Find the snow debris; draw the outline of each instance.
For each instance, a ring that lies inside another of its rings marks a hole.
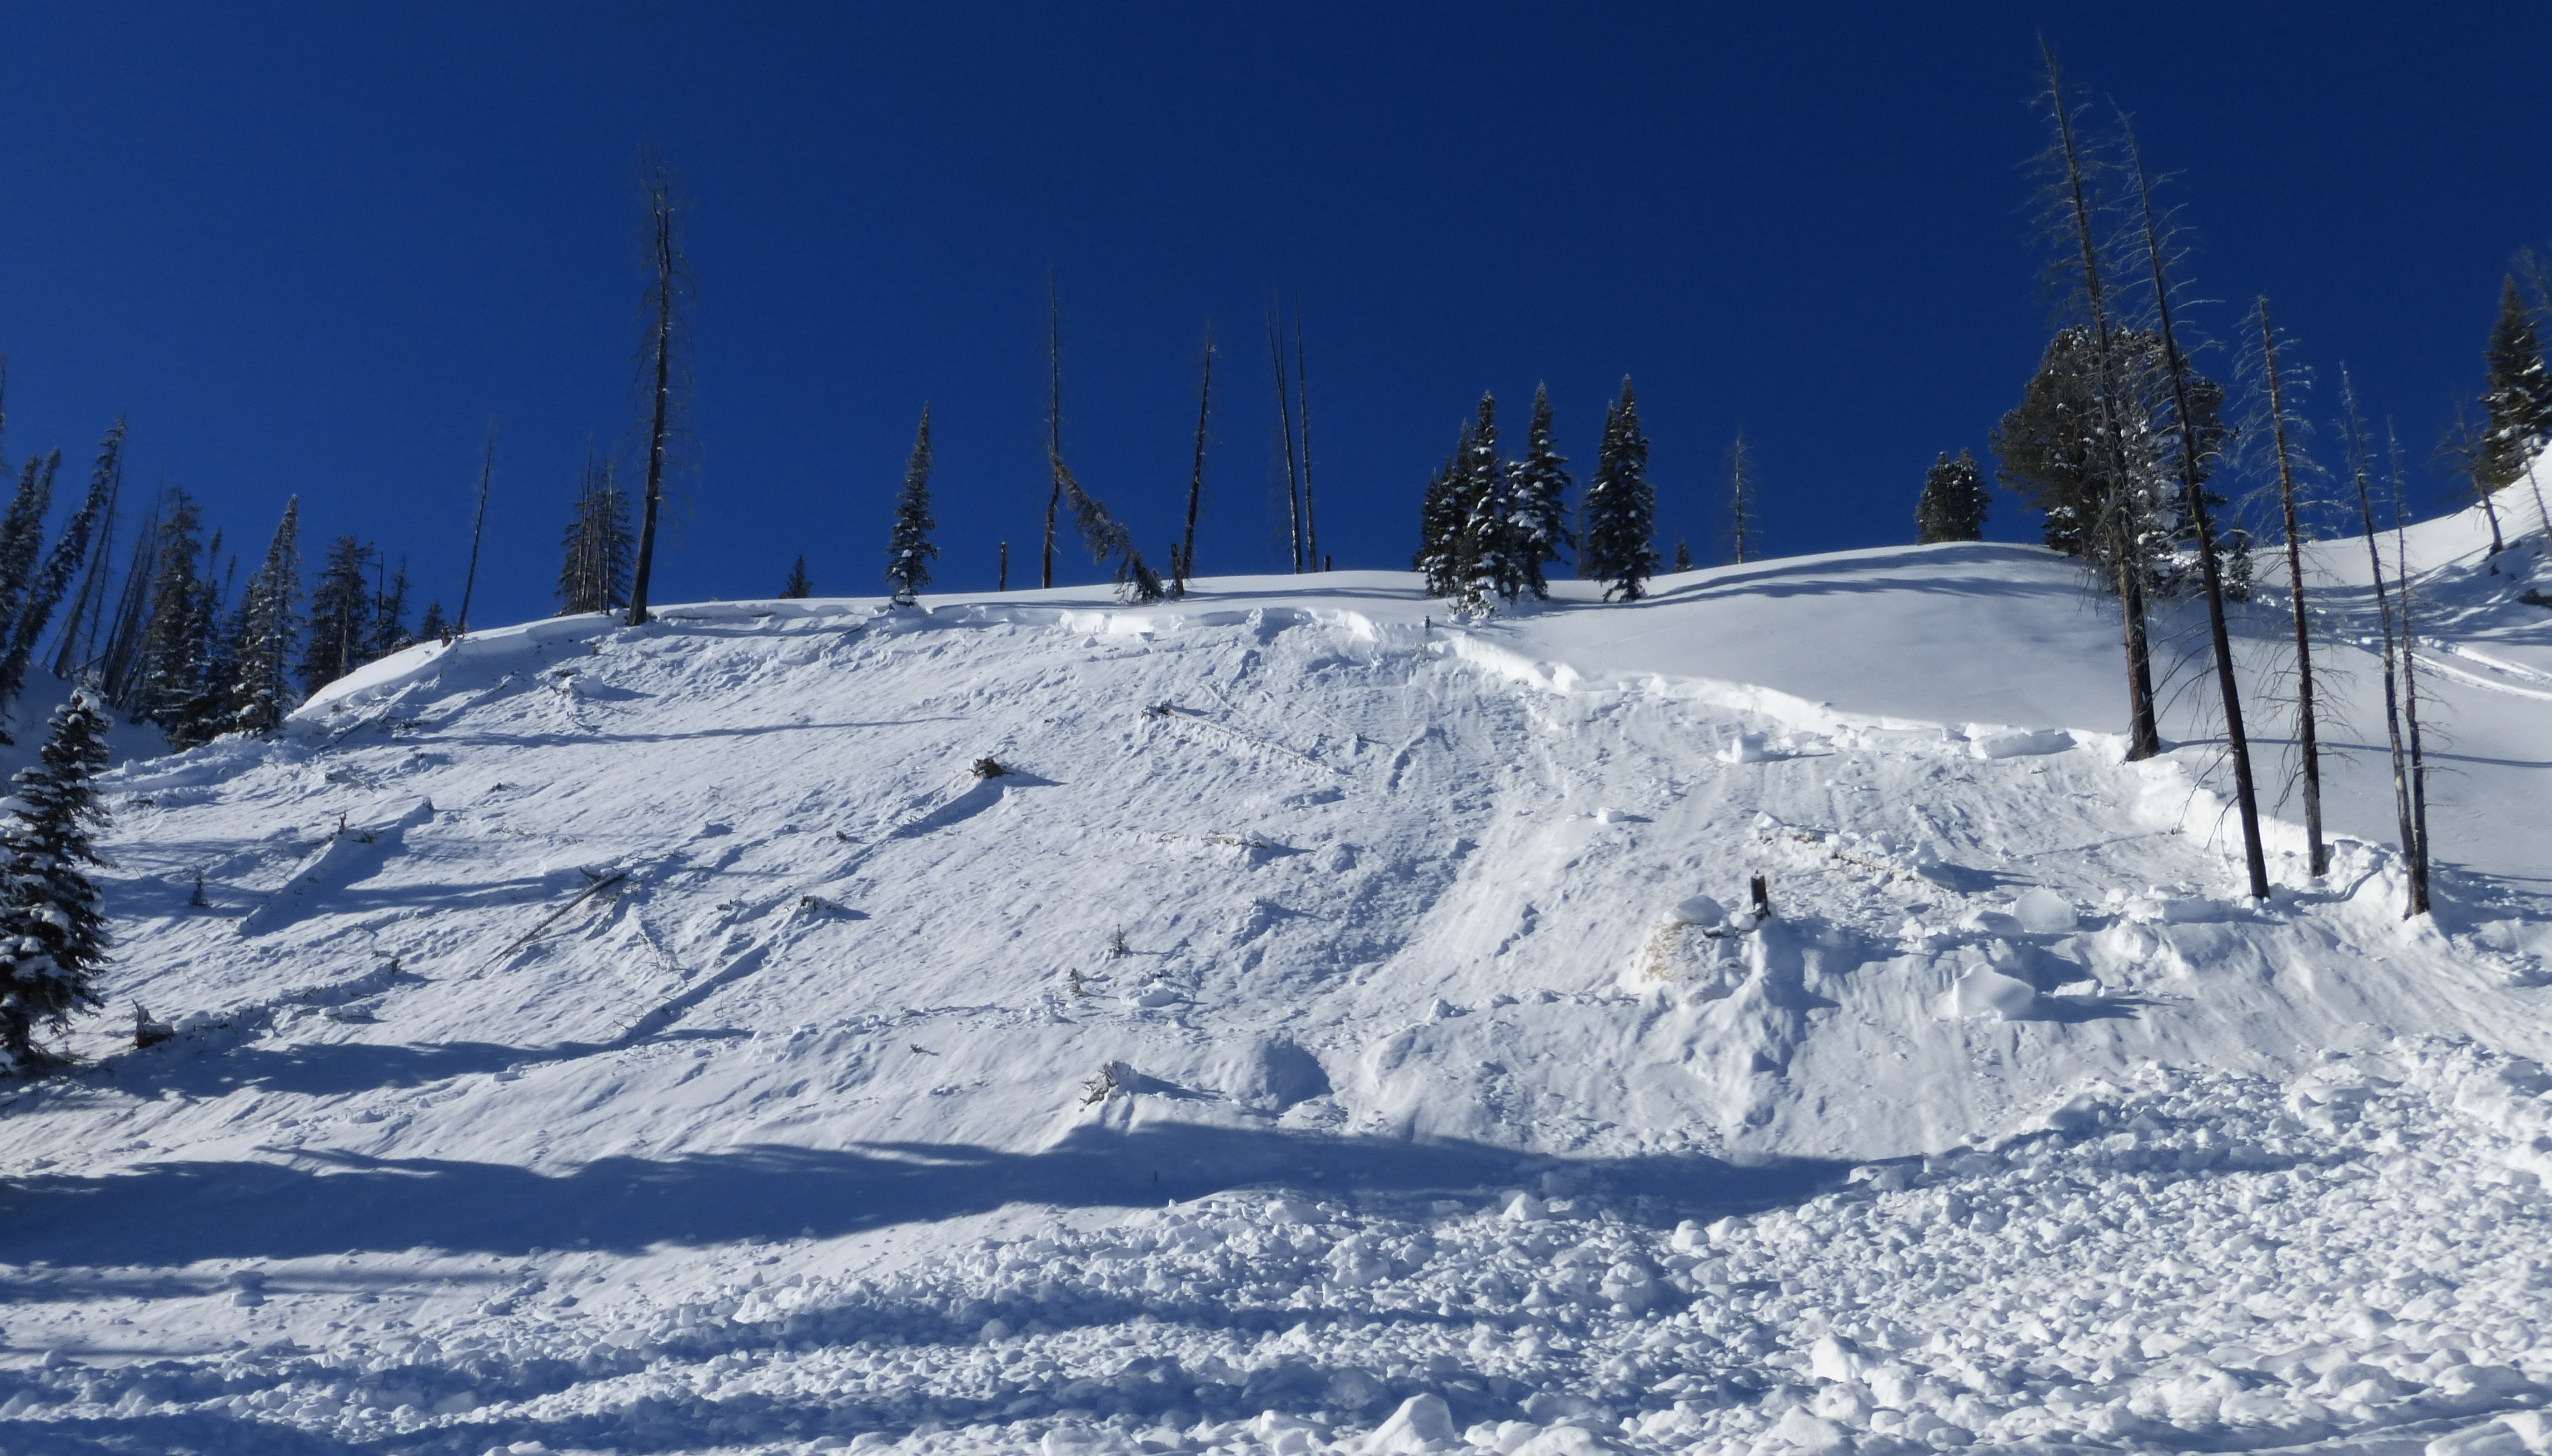
[[[12,1287],[0,1444],[25,1449],[1021,1453],[1049,1456],[1752,1456],[2071,1448],[2552,1456],[2552,1097],[2545,794],[2539,625],[2458,516],[2412,533],[2463,778],[2442,781],[2436,914],[2404,926],[2381,766],[2326,764],[2333,873],[2307,880],[2291,826],[2271,825],[2277,896],[2241,899],[2220,769],[2193,717],[2165,724],[2189,749],[2129,765],[2115,735],[2114,640],[2051,553],[1976,542],[1696,572],[1627,618],[1564,581],[1552,606],[1445,629],[1399,572],[1213,582],[1138,612],[1069,589],[880,615],[873,600],[699,604],[636,632],[582,616],[423,645],[332,684],[273,742],[233,739],[110,773],[114,1004],[147,1001],[170,1036],[139,1049],[121,1013],[80,1027],[77,1072],[0,1094]],[[2373,609],[2339,551],[2322,600],[2344,627]],[[2331,696],[2370,722],[2363,670]]]

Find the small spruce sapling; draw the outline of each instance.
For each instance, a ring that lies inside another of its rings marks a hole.
[[[811,596],[811,581],[806,571],[803,555],[799,554],[797,558],[779,595],[781,599],[803,599]]]

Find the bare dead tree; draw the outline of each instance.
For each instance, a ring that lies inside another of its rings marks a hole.
[[[1304,536],[1293,416],[1281,347],[1282,312],[1271,308],[1267,322],[1272,374],[1279,408],[1279,421],[1284,444],[1291,570],[1299,574],[1304,569]]]
[[[1314,502],[1308,381],[1299,292],[1295,302],[1294,317],[1297,386],[1296,390],[1302,451],[1302,486],[1305,552],[1310,571],[1325,570],[1318,547],[1317,520]]]
[[[1212,322],[1208,319],[1205,330],[1200,388],[1200,407],[1195,437],[1191,479],[1186,508],[1184,533],[1178,551],[1173,554],[1173,594],[1184,597],[1187,579],[1194,574],[1194,541],[1201,500],[1203,472],[1206,457],[1211,399],[1212,368],[1215,355]]]
[[[2179,436],[2184,506],[2194,523],[2219,696],[2233,769],[2251,896],[2265,900],[2271,893],[2260,827],[2256,789],[2235,670],[2231,656],[2220,570],[2211,519],[2201,485],[2201,457],[2189,397],[2189,367],[2179,343],[2172,310],[2173,294],[2161,225],[2154,208],[2152,179],[2144,164],[2130,123],[2122,114],[2119,121],[2136,187],[2143,242]]]
[[[1756,515],[1755,505],[1756,483],[1751,451],[1741,432],[1732,445],[1725,460],[1729,486],[1728,515],[1728,536],[1734,561],[1739,564],[1748,563],[1752,539],[1755,533]]]
[[[2341,377],[2351,476],[2359,502],[2383,641],[2382,659],[2385,705],[2398,836],[2406,866],[2413,861],[2417,843],[2399,707],[2396,635],[2371,500],[2371,463],[2364,423],[2353,394],[2353,385],[2344,366]],[[2413,882],[2405,919],[2424,911],[2423,887]]]
[[[1054,272],[1049,269],[1049,380],[1048,445],[1051,484],[1049,499],[1044,512],[1040,582],[1041,589],[1053,586],[1053,559],[1057,513],[1063,497],[1065,476],[1060,449],[1059,304]]]
[[[2042,37],[2041,48],[2047,82],[2045,100],[2055,132],[2055,143],[2041,160],[2052,176],[2044,195],[2049,228],[2076,258],[2073,264],[2058,263],[2060,275],[2070,267],[2077,272],[2072,287],[2089,326],[2098,384],[2094,391],[2094,428],[2107,464],[2103,526],[2121,606],[2130,705],[2129,761],[2145,760],[2160,752],[2141,558],[2129,495],[2131,475],[2117,394],[2122,386],[2087,177],[2088,163],[2076,132],[2074,108],[2065,96],[2062,75],[2051,49]]]
[[[2293,455],[2288,438],[2289,421],[2278,357],[2278,340],[2271,322],[2268,299],[2263,295],[2258,301],[2262,364],[2268,397],[2268,416],[2281,498],[2296,658],[2298,744],[2310,875],[2317,880],[2328,873],[2328,853],[2323,834],[2316,720],[2304,575],[2302,567]]]
[[[454,627],[455,635],[467,634],[469,625],[469,610],[475,587],[475,578],[483,528],[484,512],[492,475],[492,456],[495,428],[492,419],[489,424],[482,450],[482,469],[474,516],[471,551],[464,589]]]
[[[2430,846],[2426,808],[2424,764],[2412,614],[2413,587],[2407,566],[2403,475],[2400,448],[2387,423],[2395,545],[2395,577],[2399,615],[2401,703],[2408,762],[2408,793],[2411,837],[2408,858],[2409,884],[2405,918],[2426,913],[2430,906]]]
[[[646,468],[638,547],[632,579],[627,623],[636,627],[649,620],[648,607],[660,507],[666,481],[669,451],[678,422],[684,305],[690,296],[689,272],[681,243],[683,204],[677,192],[675,173],[652,152],[642,163],[642,184],[648,211],[648,250],[650,279],[646,295],[647,343],[641,363],[648,398]]]

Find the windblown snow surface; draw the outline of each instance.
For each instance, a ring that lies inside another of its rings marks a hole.
[[[2264,590],[2241,624],[2272,824],[2274,899],[2243,897],[2214,715],[2186,604],[2169,608],[2173,753],[2124,764],[2115,621],[2070,564],[2033,548],[1958,544],[1781,561],[1664,577],[1653,600],[1606,605],[1572,582],[1549,603],[1455,627],[1399,572],[1207,581],[1185,602],[1122,609],[1100,592],[693,605],[640,630],[563,618],[412,650],[329,688],[274,742],[228,741],[111,772],[112,1009],[74,1034],[83,1069],[0,1095],[0,1448],[25,1452],[591,1452],[1496,1453],[2284,1449],[2490,1456],[2552,1452],[2552,618],[2540,536],[2486,564],[2477,522],[2454,516],[2411,533],[2438,864],[2435,916],[2403,921],[2362,548],[2319,549],[2335,868],[2310,881],[2286,781],[2283,597]],[[134,1002],[179,1034],[133,1050]]]

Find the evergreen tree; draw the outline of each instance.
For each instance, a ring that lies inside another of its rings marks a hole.
[[[1640,428],[1632,382],[1626,375],[1619,400],[1608,406],[1596,468],[1585,495],[1586,524],[1579,561],[1581,576],[1606,582],[1605,599],[1637,600],[1646,594],[1646,582],[1659,565],[1653,545],[1654,490],[1647,475],[1648,443]],[[1688,560],[1679,541],[1676,571],[1689,570]]]
[[[448,635],[450,628],[439,600],[430,600],[420,618],[416,636],[419,641],[432,640],[440,641]]]
[[[89,841],[89,827],[107,819],[89,779],[108,763],[104,703],[84,688],[53,714],[39,765],[19,772],[5,806],[13,815],[0,840],[8,858],[0,874],[0,1054],[20,1073],[35,1070],[43,1060],[33,1044],[38,1026],[63,1031],[72,1012],[102,1004],[94,984],[110,941],[98,891],[83,867],[101,863]]]
[[[235,713],[232,692],[237,671],[237,644],[234,630],[226,629],[222,621],[223,591],[208,572],[198,585],[186,635],[192,649],[185,676],[192,690],[186,698],[161,711],[160,719],[169,745],[179,752],[210,741],[229,729]],[[217,532],[213,552],[218,553],[219,537]]]
[[[1672,566],[1672,570],[1677,573],[1686,572],[1694,570],[1687,543],[1683,538],[1677,538]]]
[[[297,496],[290,498],[265,560],[248,584],[241,603],[237,679],[231,696],[236,706],[236,729],[253,735],[276,732],[297,699],[291,696],[287,674],[299,632],[300,560],[297,547]]]
[[[1426,589],[1431,596],[1449,597],[1454,593],[1460,576],[1461,541],[1464,512],[1459,475],[1460,462],[1468,457],[1470,449],[1470,425],[1465,420],[1458,437],[1455,451],[1432,476],[1422,503],[1421,542],[1411,566],[1423,575]]]
[[[1510,472],[1498,456],[1494,397],[1484,392],[1471,427],[1468,456],[1459,463],[1459,477],[1464,510],[1457,577],[1452,599],[1459,610],[1487,611],[1491,595],[1512,602],[1524,587],[1524,551],[1515,528],[1516,496]]]
[[[1979,469],[1970,453],[1964,449],[1955,463],[1944,451],[1928,473],[1915,512],[1919,544],[1981,540],[1989,503]]]
[[[2473,477],[2478,488],[2492,492],[2528,476],[2534,459],[2552,438],[2552,372],[2548,372],[2535,326],[2510,276],[2503,285],[2500,315],[2489,339],[2487,387],[2481,401],[2488,417],[2475,456]],[[2552,515],[2544,515],[2545,531],[2552,534]],[[2535,487],[2539,515],[2542,511],[2539,482]]]
[[[139,716],[165,723],[175,717],[180,706],[193,698],[198,688],[189,672],[199,663],[198,561],[201,553],[199,509],[184,490],[172,488],[160,513],[152,578],[141,641],[141,674],[137,693],[128,707]]]
[[[56,451],[50,460],[30,455],[21,469],[17,486],[5,513],[0,513],[0,641],[8,637],[33,579],[42,543],[43,522],[48,511],[58,456]]]
[[[936,524],[931,514],[928,482],[932,458],[928,406],[924,405],[903,486],[896,504],[887,576],[893,587],[893,601],[904,606],[915,603],[920,590],[930,582],[929,562],[938,554],[929,537]]]
[[[803,599],[811,596],[811,580],[806,572],[802,553],[798,556],[779,595],[781,599]]]
[[[21,690],[30,664],[52,617],[90,554],[91,542],[111,504],[116,482],[111,461],[106,470],[93,475],[83,501],[64,526],[30,584],[9,625],[5,655],[0,655],[0,715]]]
[[[2154,331],[2121,329],[2109,336],[2105,356],[2089,329],[2071,325],[2055,335],[2019,405],[2005,415],[1990,436],[2001,483],[2046,515],[2042,539],[2051,549],[2097,563],[2107,580],[2130,569],[2142,590],[2179,591],[2195,582],[2196,518],[2186,505],[2180,463],[2181,441],[2162,340]],[[2224,436],[2221,385],[2191,372],[2184,381],[2202,490]],[[2205,503],[2221,507],[2224,497],[2208,490]]]
[[[351,536],[341,536],[333,542],[310,598],[309,635],[299,669],[304,696],[353,671],[365,660],[364,650],[370,639],[372,595],[365,580],[373,557],[372,548]]]
[[[1572,481],[1552,441],[1551,411],[1545,386],[1538,385],[1525,459],[1510,466],[1514,499],[1511,527],[1512,548],[1520,568],[1521,589],[1539,600],[1548,596],[1542,564],[1560,560],[1562,551],[1574,545],[1567,523],[1565,497]]]

